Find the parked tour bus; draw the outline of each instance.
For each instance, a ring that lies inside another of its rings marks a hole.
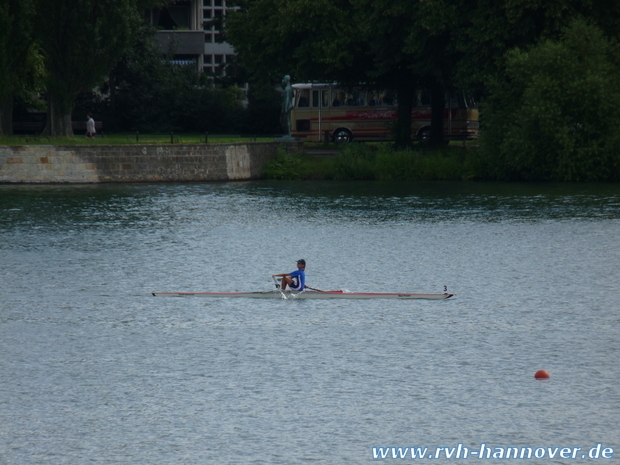
[[[291,112],[291,131],[293,136],[303,138],[310,141],[331,140],[337,143],[344,143],[352,141],[374,141],[391,140],[393,136],[393,126],[397,116],[397,99],[395,93],[388,91],[374,91],[361,88],[345,89],[333,84],[300,83],[292,85],[295,93],[294,107]],[[444,139],[449,140],[470,140],[478,137],[478,107],[472,98],[463,92],[455,93],[448,96],[444,116]],[[430,137],[431,113],[430,94],[425,91],[418,91],[412,114],[412,136],[424,144]]]

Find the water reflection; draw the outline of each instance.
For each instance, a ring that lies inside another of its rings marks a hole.
[[[0,433],[6,463],[218,463],[330,464],[371,463],[372,445],[449,444],[539,445],[568,444],[587,447],[618,438],[618,353],[616,288],[620,275],[619,185],[506,185],[455,183],[401,184],[380,183],[246,182],[242,183],[68,186],[0,186],[0,254],[4,277],[0,305],[0,347],[3,355],[0,373]],[[441,292],[446,283],[459,296],[448,302],[388,301],[263,301],[153,298],[150,291],[254,291],[273,287],[269,277],[303,256],[309,262],[308,277],[310,286],[326,289]],[[535,383],[533,373],[542,367],[552,373],[551,383]]]
[[[193,220],[196,213],[218,216],[226,212],[226,221],[261,222],[275,214],[298,220],[310,216],[328,222],[351,221],[374,223],[413,221],[495,221],[561,219],[620,219],[620,185],[600,184],[525,184],[459,183],[311,182],[243,182],[222,184],[97,185],[61,186],[0,186],[0,230],[28,228],[65,228],[68,224],[78,229],[103,227],[148,228],[163,221],[181,224]]]

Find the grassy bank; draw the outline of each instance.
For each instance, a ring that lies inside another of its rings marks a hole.
[[[331,145],[313,144],[305,144],[309,152],[286,153],[284,148],[276,159],[267,164],[263,174],[265,178],[288,180],[409,180],[414,181],[487,179],[485,164],[481,161],[477,147],[467,146],[460,143],[439,149],[429,149],[417,146],[410,150],[402,151],[393,150],[391,143],[365,144],[349,144],[343,147]],[[94,139],[78,136],[70,138],[50,138],[38,136],[0,136],[0,145],[22,146],[27,145],[134,145],[163,144],[205,144],[205,134],[137,134],[126,133],[107,135],[100,134]],[[257,141],[270,142],[275,138],[271,136],[207,135],[207,143],[233,143]],[[318,151],[312,149],[328,149],[332,152],[328,156],[312,154]]]
[[[404,151],[394,151],[389,144],[352,144],[345,147],[335,156],[317,156],[304,153],[292,154],[281,154],[278,158],[267,165],[263,175],[270,179],[343,180],[404,180],[419,181],[442,180],[464,180],[483,179],[485,170],[478,158],[477,148],[465,148],[461,146],[451,146],[434,150],[418,148]]]

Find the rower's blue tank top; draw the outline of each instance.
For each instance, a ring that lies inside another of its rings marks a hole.
[[[289,274],[293,278],[297,278],[298,284],[298,286],[295,286],[295,289],[302,290],[305,288],[305,274],[303,269],[297,269],[297,270]]]

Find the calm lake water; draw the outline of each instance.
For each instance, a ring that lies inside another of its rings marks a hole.
[[[455,447],[459,444],[476,452],[480,447],[583,448],[572,460],[550,455],[527,463],[617,463],[620,456],[620,185],[544,185],[248,182],[244,183],[75,186],[0,186],[0,465],[51,464],[372,464],[374,447]],[[271,274],[293,271],[298,258],[307,259],[307,284],[318,289],[391,292],[443,292],[444,286],[458,295],[450,301],[260,300],[151,297],[151,291],[248,291],[272,289]],[[599,444],[615,451],[614,459],[588,460],[588,451]],[[539,368],[550,372],[550,380],[533,379]],[[432,463],[455,463],[441,454]],[[481,463],[506,463],[512,461],[489,459]]]

